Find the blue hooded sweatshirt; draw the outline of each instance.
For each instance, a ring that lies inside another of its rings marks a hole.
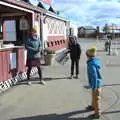
[[[101,87],[103,84],[103,82],[100,71],[101,65],[100,60],[97,58],[94,57],[90,58],[87,62],[87,69],[88,79],[90,87],[91,88],[93,89],[91,90],[96,90],[96,89]]]

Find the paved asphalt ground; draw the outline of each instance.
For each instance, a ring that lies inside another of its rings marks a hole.
[[[91,102],[91,98],[90,93],[92,92],[88,89],[86,89],[87,84],[86,67],[86,59],[85,52],[86,48],[88,48],[94,45],[96,45],[98,49],[98,56],[101,60],[103,65],[102,67],[102,71],[104,82],[104,86],[102,90],[102,109],[103,115],[101,120],[120,120],[120,64],[120,54],[117,56],[112,56],[114,55],[109,56],[104,50],[104,45],[103,41],[80,39],[80,43],[82,48],[82,54],[80,62],[80,72],[79,79],[68,79],[70,71],[70,61],[69,61],[63,66],[62,66],[57,63],[54,64],[56,65],[50,66],[44,66],[42,67],[43,71],[43,77],[46,82],[46,85],[42,85],[38,83],[38,78],[37,80],[38,75],[35,76],[31,78],[32,83],[31,87],[23,82],[11,88],[4,93],[0,95],[0,120],[91,120],[86,117],[92,113],[85,110],[85,107]]]

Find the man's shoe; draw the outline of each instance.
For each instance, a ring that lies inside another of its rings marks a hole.
[[[41,79],[40,84],[45,85],[46,83],[46,82],[42,80]]]
[[[86,107],[86,110],[93,111],[94,110],[93,106],[89,105],[90,106]]]
[[[89,115],[88,118],[94,119],[98,119],[102,116],[101,115],[94,113],[96,114]]]

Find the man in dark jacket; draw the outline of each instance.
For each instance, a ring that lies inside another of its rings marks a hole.
[[[81,49],[79,43],[77,43],[77,39],[76,36],[70,36],[69,39],[68,48],[70,53],[71,63],[71,74],[70,78],[72,79],[74,74],[74,64],[76,67],[76,74],[75,78],[77,79],[78,78],[79,70],[79,62],[81,54]]]

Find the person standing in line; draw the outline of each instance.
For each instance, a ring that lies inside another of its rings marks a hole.
[[[100,118],[101,114],[101,107],[100,109],[101,105],[101,88],[103,84],[103,81],[100,71],[101,66],[100,59],[96,58],[96,48],[94,47],[92,48],[87,50],[86,53],[87,59],[88,57],[87,64],[87,73],[88,77],[89,85],[92,90],[92,104],[87,107],[87,110],[94,110],[92,111],[96,112],[88,117],[96,118],[96,119]]]
[[[74,71],[74,64],[76,67],[76,74],[75,78],[78,79],[79,71],[79,62],[81,54],[81,48],[79,44],[78,42],[77,44],[77,40],[76,36],[70,36],[69,39],[68,46],[68,50],[70,54],[71,64],[71,72],[70,79],[73,79]]]
[[[108,51],[108,55],[112,54],[111,53],[111,39],[107,39],[105,43],[105,51]]]
[[[108,42],[108,55],[111,55],[111,45],[112,35],[110,34],[109,33],[107,37],[109,41]]]
[[[36,28],[33,28],[31,32],[31,35],[28,39],[25,44],[25,48],[27,49],[27,57],[26,66],[28,67],[27,72],[27,78],[29,86],[31,83],[29,80],[30,80],[30,75],[32,67],[37,67],[40,81],[41,84],[45,84],[45,83],[42,79],[42,73],[40,65],[41,65],[40,60],[41,54],[40,56],[41,42],[37,34],[37,32]]]

